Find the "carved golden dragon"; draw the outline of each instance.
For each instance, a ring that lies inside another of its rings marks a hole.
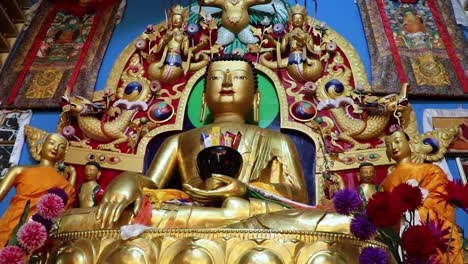
[[[90,139],[100,142],[106,142],[106,143],[98,145],[97,149],[119,152],[120,150],[115,146],[121,143],[129,142],[129,136],[125,134],[126,129],[129,127],[132,117],[136,112],[138,110],[129,110],[112,107],[108,109],[105,106],[94,103],[87,99],[79,96],[72,96],[68,94],[64,94],[63,99],[67,104],[63,108],[62,115],[66,115],[69,117],[76,118],[78,125],[82,132],[84,138],[79,141],[71,141],[70,145],[74,146],[92,148],[88,144]],[[105,112],[103,117],[99,118],[96,114]],[[107,120],[108,117],[115,118],[110,121]]]
[[[337,123],[341,132],[337,133],[336,138],[350,144],[353,150],[366,149],[370,147],[370,143],[362,143],[358,141],[365,141],[381,137],[385,132],[385,130],[388,126],[392,116],[396,117],[400,120],[403,119],[401,125],[408,134],[412,134],[417,133],[417,130],[414,113],[408,104],[406,96],[407,85],[403,85],[400,94],[391,94],[380,98],[373,96],[365,96],[364,100],[360,99],[362,103],[354,103],[329,109]],[[319,84],[319,88],[317,92],[317,97],[322,101],[335,101],[341,98],[351,97],[351,88],[345,85],[339,89],[333,85]]]

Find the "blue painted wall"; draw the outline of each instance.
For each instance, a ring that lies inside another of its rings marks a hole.
[[[164,10],[168,9],[172,3],[177,3],[181,1],[163,1],[129,0],[122,21],[115,28],[113,35],[111,39],[101,67],[96,66],[96,71],[99,71],[96,90],[102,90],[105,86],[106,80],[115,61],[123,49],[145,29],[146,25],[159,23],[165,19]],[[351,0],[318,0],[319,5],[317,15],[318,19],[325,22],[336,31],[351,43],[357,51],[361,58],[368,74],[370,74],[370,60],[366,41],[357,5]],[[450,109],[461,107],[468,110],[468,102],[465,100],[419,100],[413,99],[411,102],[417,115],[420,131],[422,130],[422,114],[425,108]],[[32,126],[40,128],[50,132],[54,132],[58,119],[59,112],[34,112],[31,123]],[[20,164],[33,164],[34,160],[30,156],[28,147],[26,145],[23,149]],[[468,216],[460,211],[457,216],[458,222],[468,230]],[[460,177],[453,157],[447,160],[452,174],[456,178]],[[4,212],[14,191],[11,191],[7,197],[0,204],[0,215]],[[309,15],[313,14],[311,1],[308,2]],[[468,39],[468,30],[465,29],[465,35]],[[465,237],[468,237],[468,232],[465,231]],[[181,2],[187,4],[187,0]],[[293,4],[296,2],[289,0]]]

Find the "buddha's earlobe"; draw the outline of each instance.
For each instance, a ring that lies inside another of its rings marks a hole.
[[[203,93],[201,98],[202,104],[200,116],[200,122],[203,123],[205,118],[206,100],[205,102],[205,93]]]
[[[259,121],[259,108],[261,97],[260,93],[261,92],[257,91],[254,96],[253,105],[253,117],[255,122],[258,123]]]

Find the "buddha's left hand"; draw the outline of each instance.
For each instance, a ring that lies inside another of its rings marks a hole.
[[[217,174],[211,176],[221,182],[225,184],[215,189],[209,190],[205,190],[194,187],[188,184],[183,185],[185,191],[195,200],[204,203],[208,203],[216,201],[223,200],[230,197],[245,197],[247,193],[247,185],[240,181],[231,177]]]

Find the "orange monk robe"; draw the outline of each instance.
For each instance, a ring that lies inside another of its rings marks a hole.
[[[397,186],[402,183],[406,183],[409,179],[414,179],[418,182],[420,187],[429,191],[428,195],[424,201],[422,206],[418,211],[422,222],[425,223],[428,216],[432,220],[439,219],[444,221],[444,228],[450,227],[454,227],[451,244],[454,248],[450,256],[450,263],[463,264],[463,252],[459,253],[462,245],[461,237],[455,224],[455,208],[450,205],[446,205],[445,200],[437,194],[440,193],[445,194],[447,193],[444,186],[448,181],[447,176],[439,166],[432,164],[426,164],[405,162],[398,165],[384,180],[382,184],[385,191],[392,191]],[[442,262],[440,263],[445,263],[446,257],[445,252],[439,252],[438,257]]]
[[[43,195],[47,194],[48,190],[55,187],[61,188],[68,194],[69,199],[65,208],[71,208],[76,199],[74,187],[70,184],[64,176],[57,172],[55,168],[48,166],[34,166],[36,167],[24,168],[20,174],[15,177],[13,185],[15,185],[16,193],[10,201],[10,205],[0,220],[0,248],[2,248],[9,239],[13,229],[18,223],[28,200],[30,200],[30,210],[28,218],[32,216],[36,211],[36,204]]]

